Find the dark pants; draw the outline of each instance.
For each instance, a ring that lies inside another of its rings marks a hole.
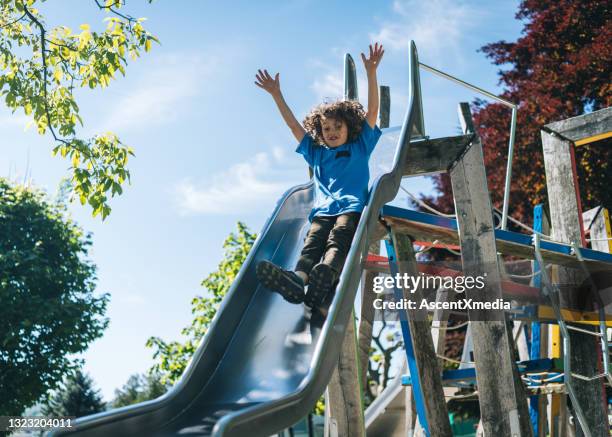
[[[336,216],[326,217],[314,217],[295,270],[304,272],[310,274],[311,269],[320,262],[328,265],[339,274],[342,269],[350,248],[360,217],[361,213],[347,213]]]

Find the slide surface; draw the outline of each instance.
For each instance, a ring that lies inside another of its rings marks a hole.
[[[313,203],[313,182],[291,188],[281,199],[267,222],[181,380],[165,395],[155,400],[79,419],[72,430],[55,431],[51,435],[114,436],[269,436],[293,424],[307,414],[324,391],[337,360],[346,325],[349,320],[367,251],[369,237],[377,225],[380,208],[395,197],[401,180],[401,166],[409,152],[411,131],[422,119],[422,111],[416,49],[412,43],[408,73],[410,88],[408,109],[402,128],[385,130],[370,161],[371,183],[370,197],[359,224],[333,301],[326,320],[305,317],[303,306],[288,303],[279,295],[260,287],[255,275],[255,267],[260,260],[268,259],[287,268],[294,267],[309,225],[307,218]],[[345,77],[348,97],[356,97],[356,80],[352,60],[348,56]]]

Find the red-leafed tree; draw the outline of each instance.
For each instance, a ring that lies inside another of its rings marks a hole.
[[[497,65],[502,67],[499,74],[504,90],[501,96],[519,105],[510,202],[510,214],[527,224],[531,224],[533,206],[546,201],[545,175],[539,126],[552,122],[604,108],[612,105],[612,16],[610,2],[605,0],[525,0],[520,5],[516,18],[524,22],[522,36],[515,42],[501,41],[484,46],[481,50]],[[502,207],[509,134],[510,110],[502,105],[476,100],[473,105],[474,123],[483,142],[484,156],[492,202],[498,209]],[[608,139],[576,148],[576,158],[582,203],[585,210],[600,204],[612,208],[612,141]],[[427,199],[443,211],[452,213],[453,207],[450,180],[446,174],[434,177],[438,195]]]

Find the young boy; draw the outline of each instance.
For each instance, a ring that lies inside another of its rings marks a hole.
[[[261,261],[256,268],[257,277],[265,287],[279,293],[288,301],[294,303],[304,303],[311,308],[318,307],[332,296],[337,281],[342,269],[368,195],[369,171],[368,160],[381,134],[376,122],[379,106],[378,86],[376,72],[384,53],[382,45],[369,46],[369,57],[361,54],[368,80],[368,107],[366,113],[358,102],[342,101],[318,106],[305,118],[303,126],[299,123],[285,101],[281,92],[278,72],[273,79],[266,70],[258,70],[256,85],[270,93],[286,123],[299,143],[296,152],[302,154],[312,168],[315,187],[314,207],[310,214],[311,227],[305,240],[304,246],[294,271],[287,271],[268,261]]]

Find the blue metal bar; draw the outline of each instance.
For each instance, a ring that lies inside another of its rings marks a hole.
[[[457,224],[455,219],[447,218],[432,214],[412,210],[390,205],[385,205],[382,209],[382,213],[383,217],[393,217],[403,219],[414,222],[443,228],[457,232]],[[495,229],[495,234],[496,240],[527,246],[533,246],[533,239],[532,235],[499,229]],[[565,255],[574,256],[572,245],[553,242],[544,240],[540,240],[540,249],[550,252],[554,252]],[[612,263],[612,254],[607,253],[585,248],[581,248],[580,252],[584,259],[590,261],[598,261]]]
[[[462,369],[445,370],[442,374],[442,380],[445,386],[456,385],[464,387],[476,385],[476,372],[475,368],[466,368]],[[527,375],[531,373],[549,372],[550,375],[560,374],[555,360],[547,358],[542,359],[530,360],[517,362],[517,366],[520,374]],[[402,385],[413,385],[413,378],[409,375],[402,375]],[[560,377],[557,382],[562,382],[564,378]],[[534,376],[533,378],[538,378]]]
[[[424,398],[424,394],[420,383],[420,379],[413,346],[410,329],[407,318],[407,312],[404,310],[397,310],[399,314],[402,333],[404,341],[408,367],[410,375],[414,377],[413,382],[413,391],[415,399],[416,409],[420,424],[425,432],[427,437],[430,437],[430,431],[427,419]],[[399,273],[398,261],[392,239],[391,233],[389,233],[389,237],[385,242],[391,275],[394,277]],[[403,292],[394,284],[394,297],[399,303],[403,298]]]
[[[530,360],[540,359],[541,339],[541,322],[531,322],[531,337]],[[539,411],[539,395],[530,396],[529,402],[530,416],[533,428],[534,436],[538,435],[540,418]],[[543,215],[544,213],[542,204],[537,204],[534,209],[534,216],[533,229],[537,232],[543,233]],[[535,274],[541,270],[538,262],[534,259],[533,264],[533,286],[537,288],[541,288],[541,281],[540,274]],[[537,312],[537,306],[534,306],[534,312]]]

